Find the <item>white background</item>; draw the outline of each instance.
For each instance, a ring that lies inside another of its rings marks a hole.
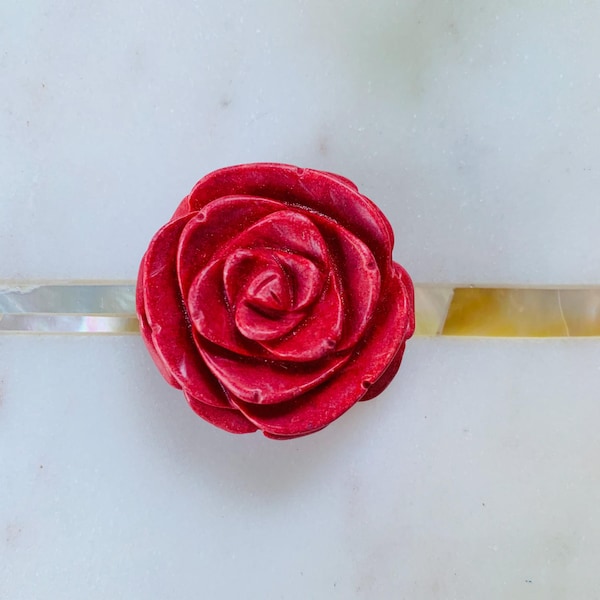
[[[395,256],[419,283],[600,284],[600,1],[418,2],[265,1],[95,2],[25,0],[0,5],[0,279],[133,279],[148,240],[202,175],[223,165],[268,160],[336,171],[355,181],[388,214],[396,235]],[[224,434],[194,417],[180,396],[160,380],[138,338],[7,336],[0,337],[0,599],[75,598],[285,598],[592,598],[600,595],[599,437],[600,341],[418,339],[410,343],[400,375],[379,399],[357,407],[318,435],[286,443]]]

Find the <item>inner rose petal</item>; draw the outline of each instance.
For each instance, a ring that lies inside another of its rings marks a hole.
[[[245,299],[259,309],[281,311],[293,311],[302,310],[311,305],[321,294],[327,275],[312,260],[294,253],[271,249],[257,248],[240,248],[226,259],[224,269],[224,282],[228,301],[233,307]],[[254,281],[251,288],[247,283]]]
[[[339,283],[336,276],[332,273],[322,296],[314,305],[312,311],[302,323],[289,335],[279,339],[262,341],[261,345],[273,355],[283,360],[294,361],[312,361],[321,359],[337,350],[337,345],[343,331],[344,315]]]
[[[292,305],[295,310],[301,310],[312,305],[322,292],[324,284],[326,280],[326,273],[316,265],[313,261],[295,253],[288,253],[280,252],[275,254],[278,262],[282,265],[291,282],[293,297]]]
[[[308,216],[291,210],[283,210],[269,215],[261,219],[238,236],[233,242],[237,248],[265,248],[297,254],[308,258],[317,265],[326,270],[329,261],[328,256],[327,246],[319,230]],[[219,255],[224,255],[222,250]]]
[[[256,303],[266,309],[270,306],[275,310],[289,310],[291,306],[292,292],[288,278],[281,265],[271,250],[241,248],[234,251],[230,256],[225,259],[223,270],[223,279],[226,295],[230,306],[235,307],[239,302],[253,298]]]
[[[277,256],[277,252],[261,249],[242,249],[237,250],[224,261],[223,278],[226,296],[238,331],[244,336],[252,340],[268,340],[283,336],[293,329],[304,318],[305,313],[293,310],[293,292],[291,281]]]
[[[236,308],[235,313],[235,323],[240,333],[249,339],[261,342],[276,339],[286,335],[290,332],[305,318],[305,314],[301,312],[284,313],[278,314],[266,314],[262,313],[253,306],[245,302],[241,302]]]
[[[273,261],[273,266],[259,273],[249,284],[246,289],[245,300],[250,306],[267,313],[276,314],[290,309],[291,305],[292,296],[289,283],[285,274],[277,263]]]
[[[190,319],[196,331],[206,339],[222,347],[244,356],[261,356],[265,353],[261,346],[243,337],[235,326],[234,315],[227,301],[223,281],[224,259],[219,259],[208,264],[197,276],[190,288],[187,298],[187,307]]]

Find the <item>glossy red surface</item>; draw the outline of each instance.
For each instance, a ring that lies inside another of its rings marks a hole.
[[[348,180],[335,174],[281,164],[261,163],[223,168],[204,177],[181,203],[170,221],[155,234],[142,260],[137,287],[137,309],[143,339],[166,382],[182,389],[191,407],[200,417],[229,432],[244,433],[260,430],[273,439],[286,439],[306,435],[322,429],[359,401],[373,398],[383,391],[398,370],[406,341],[414,331],[414,305],[412,281],[402,267],[392,261],[393,232],[383,213]]]

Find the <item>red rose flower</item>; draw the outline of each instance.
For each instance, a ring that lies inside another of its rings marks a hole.
[[[265,163],[236,166],[215,171],[203,178],[180,204],[171,220],[155,234],[142,260],[137,287],[137,310],[143,338],[162,375],[172,385],[182,390],[195,413],[226,431],[244,433],[262,430],[266,436],[277,439],[298,437],[323,429],[358,401],[373,398],[386,387],[399,368],[405,344],[414,331],[413,284],[404,269],[392,261],[393,232],[384,214],[347,179],[334,174],[279,164]]]

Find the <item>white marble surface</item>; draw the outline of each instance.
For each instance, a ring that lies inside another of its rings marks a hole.
[[[401,374],[383,398],[355,408],[322,434],[278,444],[259,436],[230,436],[193,417],[176,391],[165,388],[137,338],[46,338],[0,337],[2,396],[0,415],[1,498],[0,521],[0,598],[9,600],[40,598],[288,598],[594,598],[600,594],[597,572],[600,550],[598,400],[600,342],[415,339]]]
[[[0,279],[133,279],[147,241],[197,179],[214,168],[237,162],[275,160],[337,171],[355,180],[388,214],[396,232],[396,255],[419,282],[530,284],[599,284],[600,262],[600,1],[428,2],[255,1],[95,2],[25,0],[0,4]],[[327,430],[306,439],[277,444],[256,436],[230,437],[196,419],[153,369],[138,337],[0,336],[0,599],[368,598],[599,598],[600,525],[599,424],[600,344],[597,340],[532,341],[421,339],[411,341],[400,376],[378,400],[355,408]]]
[[[145,3],[105,0],[88,7],[72,0],[28,1],[0,5],[0,182],[0,255],[12,258],[3,264],[2,278],[133,278],[147,240],[199,178],[212,169],[239,162],[273,160],[338,171],[353,179],[389,213],[397,235],[397,255],[420,282],[598,283],[600,208],[597,198],[600,185],[600,4],[597,0],[482,2],[381,1],[376,3],[310,0],[279,3],[272,0],[217,2],[213,0]]]

